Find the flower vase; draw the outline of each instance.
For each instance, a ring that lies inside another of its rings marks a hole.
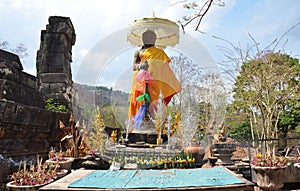
[[[256,180],[257,185],[259,186],[261,190],[275,190],[273,191],[280,190],[284,185],[284,177],[285,167],[268,167],[252,166],[252,170],[253,169],[255,174]]]
[[[218,159],[217,157],[209,157],[208,159],[209,161],[209,165],[210,163],[211,167],[214,167],[215,166]]]
[[[191,153],[193,158],[195,159],[195,163],[199,163],[203,160],[205,153],[205,148],[200,146],[193,145],[186,147],[184,150],[184,151],[187,156],[189,152]]]

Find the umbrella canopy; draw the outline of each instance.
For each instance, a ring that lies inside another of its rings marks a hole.
[[[145,31],[149,29],[154,31],[156,35],[156,40],[155,45],[159,47],[174,46],[179,43],[179,26],[174,22],[167,19],[166,19],[154,17],[150,18],[145,18],[137,20],[133,20],[135,21],[129,26],[129,31],[127,36],[127,40],[132,44],[130,45],[139,46],[143,46],[142,35]]]

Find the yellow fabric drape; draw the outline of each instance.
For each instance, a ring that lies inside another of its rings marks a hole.
[[[149,92],[151,102],[150,105],[156,102],[161,91],[164,97],[165,104],[168,104],[172,97],[181,90],[181,86],[169,65],[170,59],[163,50],[153,46],[146,49],[143,54],[141,58],[141,62],[148,61],[149,66],[148,70],[153,80],[144,82],[138,82],[136,78],[138,71],[135,71],[132,76],[132,82],[130,94],[130,100],[128,116],[130,120],[137,112],[139,108],[143,103],[143,101],[139,102],[135,101],[137,97],[145,92],[145,83],[149,84],[148,85],[148,94]]]

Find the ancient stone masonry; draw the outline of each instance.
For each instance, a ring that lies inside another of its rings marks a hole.
[[[59,149],[60,145],[60,139],[63,135],[63,133],[59,128],[59,120],[64,121],[67,125],[69,114],[50,111],[41,108],[28,106],[14,102],[15,101],[0,100],[0,155],[7,157],[11,157],[16,160],[21,159],[24,157],[34,157],[38,154],[42,156],[46,156],[52,146]]]
[[[66,17],[51,16],[49,19],[49,23],[46,27],[46,30],[42,30],[41,35],[41,41],[40,48],[37,53],[37,60],[36,64],[37,68],[37,87],[38,91],[42,93],[46,98],[53,98],[55,102],[65,105],[71,112],[72,108],[72,88],[73,84],[72,79],[71,68],[70,64],[72,61],[72,47],[75,43],[76,35],[70,18]]]
[[[22,71],[23,68],[18,56],[12,53],[0,49],[0,98],[8,100],[13,100],[19,103],[25,104],[26,105],[39,107],[43,107],[44,103],[42,95],[36,91],[36,78],[33,76]]]
[[[36,90],[36,77],[22,71],[23,68],[18,56],[12,53],[0,49],[0,156],[9,157],[16,159],[21,159],[24,157],[36,157],[36,154],[47,154],[50,147],[59,147],[62,130],[61,132],[59,128],[59,120],[67,122],[68,120],[69,114],[50,111],[44,109],[45,101],[42,94]]]

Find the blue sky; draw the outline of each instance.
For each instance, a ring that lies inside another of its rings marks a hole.
[[[96,84],[112,87],[116,86],[116,83],[126,70],[131,67],[133,53],[137,48],[128,46],[112,56],[108,54],[108,65],[112,64],[114,66],[106,67],[100,71],[97,78],[90,76],[98,62],[101,63],[101,59],[90,65],[82,64],[90,51],[98,45],[102,43],[113,34],[117,34],[121,31],[125,30],[133,20],[145,17],[151,17],[154,11],[157,17],[165,18],[176,21],[187,12],[178,5],[173,5],[176,0],[119,0],[115,1],[89,0],[67,0],[63,1],[53,0],[0,0],[0,39],[8,41],[13,48],[18,42],[23,42],[29,50],[29,56],[22,60],[24,71],[31,74],[36,75],[35,58],[36,60],[36,52],[39,48],[41,30],[45,29],[49,16],[63,16],[70,17],[73,23],[77,37],[76,43],[73,49],[73,60],[72,64],[73,80],[80,83]],[[228,46],[224,42],[213,38],[214,35],[225,39],[235,44],[239,44],[243,47],[252,42],[248,34],[250,33],[261,46],[262,49],[279,37],[291,27],[300,21],[300,12],[299,14],[300,1],[292,0],[224,0],[225,7],[214,6],[203,20],[200,28],[203,33],[197,32],[191,28],[187,28],[187,34],[191,36],[207,50],[216,64],[224,60],[224,53],[217,47],[222,46]],[[286,53],[299,58],[300,52],[300,26],[297,26],[285,36],[284,40],[288,40],[288,43],[279,45],[279,48],[284,49]],[[128,43],[125,38],[123,43]],[[173,51],[167,49],[168,53]],[[116,67],[117,63],[121,67]],[[115,46],[112,42],[111,46]]]

